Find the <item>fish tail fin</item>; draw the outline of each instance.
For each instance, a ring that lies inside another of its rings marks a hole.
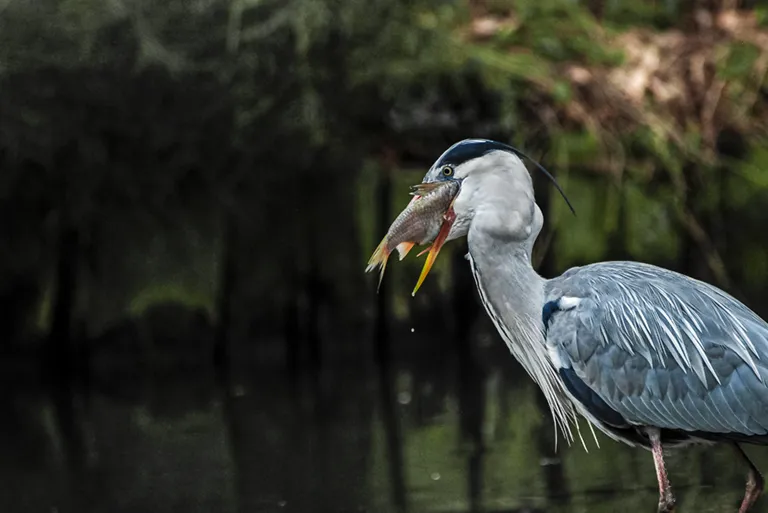
[[[370,272],[379,267],[380,269],[380,274],[377,289],[377,293],[381,285],[386,267],[387,262],[390,254],[387,250],[386,242],[388,241],[384,238],[377,247],[369,260],[366,268],[366,272]]]

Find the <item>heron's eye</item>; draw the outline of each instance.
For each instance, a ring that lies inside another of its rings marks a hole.
[[[443,176],[447,177],[451,177],[453,175],[454,171],[452,167],[446,165],[442,168],[441,172]]]

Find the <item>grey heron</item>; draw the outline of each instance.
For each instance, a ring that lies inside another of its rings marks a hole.
[[[458,190],[432,247],[422,280],[443,243],[466,236],[469,262],[482,304],[509,350],[544,393],[557,428],[569,442],[573,440],[579,416],[614,440],[651,450],[659,486],[659,512],[673,511],[675,502],[664,463],[663,450],[692,443],[729,443],[748,468],[747,486],[739,512],[747,512],[763,490],[763,476],[740,447],[739,443],[768,444],[768,324],[745,305],[715,286],[660,267],[631,261],[602,262],[569,269],[560,276],[546,280],[535,271],[530,256],[545,219],[535,200],[531,176],[522,161],[523,154],[507,144],[481,139],[468,139],[451,146],[434,163],[424,177],[423,184],[458,183]],[[536,164],[552,181],[562,194],[562,190],[552,176]]]

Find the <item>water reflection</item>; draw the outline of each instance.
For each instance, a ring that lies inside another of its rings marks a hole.
[[[206,372],[101,378],[87,390],[7,382],[0,391],[0,404],[5,420],[0,425],[0,470],[4,485],[0,490],[0,501],[7,512],[302,512],[568,512],[653,511],[657,499],[651,455],[600,438],[602,448],[597,450],[588,430],[583,430],[589,453],[579,446],[553,451],[552,424],[537,391],[509,358],[486,357],[471,350],[454,360],[432,364],[424,361],[399,362],[383,369],[344,364],[290,380],[282,369],[252,368],[236,373],[226,386],[218,385],[214,376]],[[741,496],[744,472],[727,447],[707,452],[691,450],[672,455],[670,465],[682,511],[733,511]],[[750,449],[759,465],[768,469],[768,451]]]

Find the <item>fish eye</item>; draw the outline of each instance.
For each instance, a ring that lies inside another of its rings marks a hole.
[[[442,175],[446,177],[450,177],[453,175],[454,171],[452,167],[447,165],[441,169],[441,171]]]

